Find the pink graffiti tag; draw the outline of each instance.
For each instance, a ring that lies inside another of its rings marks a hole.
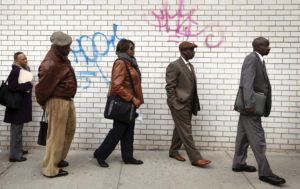
[[[207,31],[209,29],[215,27],[219,33],[220,35],[220,39],[219,39],[217,44],[211,45],[213,44],[209,44],[209,39],[214,37],[216,36],[212,33],[211,33],[205,36],[205,43],[206,47],[211,48],[219,47],[223,42],[225,37],[224,31],[221,30],[221,26],[218,24],[210,24],[204,27],[203,29],[196,33],[192,33],[192,26],[196,27],[200,24],[191,18],[195,14],[195,9],[193,9],[187,12],[188,13],[183,13],[183,8],[184,0],[180,0],[179,4],[178,9],[175,14],[176,15],[170,15],[168,8],[168,2],[163,3],[163,8],[157,14],[155,11],[151,11],[151,15],[155,17],[155,18],[158,22],[158,24],[154,24],[150,23],[150,21],[146,19],[149,25],[153,26],[158,27],[160,32],[164,29],[169,35],[169,42],[176,42],[176,43],[180,42],[180,37],[184,37],[186,39],[183,39],[187,41],[192,37],[196,37]],[[175,22],[175,26],[174,24],[170,24],[171,21]],[[171,40],[171,38],[175,38],[175,40]]]

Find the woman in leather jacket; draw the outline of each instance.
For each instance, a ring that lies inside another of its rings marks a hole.
[[[123,39],[119,41],[117,46],[116,53],[118,56],[112,68],[111,85],[110,96],[118,96],[123,99],[127,101],[132,101],[138,109],[144,102],[143,95],[141,85],[141,73],[138,65],[136,60],[134,56],[135,50],[135,45],[131,40]],[[142,160],[136,160],[133,156],[134,129],[135,125],[135,120],[129,124],[124,123],[113,120],[113,128],[111,129],[101,145],[94,153],[94,158],[96,158],[98,162],[101,167],[107,167],[109,166],[105,161],[115,148],[119,141],[121,141],[121,150],[122,158],[125,164],[143,164]],[[134,84],[135,94],[133,91],[132,87],[128,73],[126,69],[126,64],[129,69]]]

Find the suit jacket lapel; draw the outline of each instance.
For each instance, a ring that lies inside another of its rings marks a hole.
[[[196,84],[196,76],[195,72],[194,67],[191,63],[190,65],[192,74],[193,78],[193,79],[195,82]]]
[[[178,61],[179,63],[182,68],[183,72],[189,77],[189,79],[193,81],[193,78],[192,73],[189,69],[185,64],[181,57],[178,59]]]
[[[253,52],[258,60],[259,64],[260,70],[262,70],[264,77],[267,83],[269,83],[269,79],[267,74],[266,69],[263,64],[263,63],[259,57],[256,52]]]

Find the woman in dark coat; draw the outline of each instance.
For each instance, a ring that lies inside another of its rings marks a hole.
[[[141,85],[141,73],[139,69],[138,65],[134,56],[135,45],[132,41],[124,39],[119,41],[117,46],[116,53],[118,57],[113,66],[111,80],[111,85],[110,96],[118,96],[123,99],[127,101],[132,101],[138,109],[144,102],[143,95]],[[107,167],[109,166],[105,161],[117,145],[120,140],[121,143],[121,150],[122,158],[125,164],[140,164],[144,163],[140,160],[136,160],[133,156],[134,129],[135,125],[135,120],[128,124],[124,123],[114,120],[113,127],[109,132],[105,139],[98,149],[94,152],[94,156],[98,162],[101,167]],[[135,93],[133,91],[129,76],[127,72],[125,64],[126,64],[131,74],[134,85]]]
[[[10,136],[10,153],[9,162],[19,162],[26,161],[26,158],[22,156],[29,152],[23,150],[22,137],[23,124],[32,121],[32,99],[31,99],[33,83],[29,81],[25,83],[19,83],[18,80],[20,72],[22,69],[30,72],[30,68],[27,65],[27,59],[24,53],[20,52],[14,53],[14,62],[12,66],[12,69],[8,77],[8,87],[11,91],[15,92],[19,92],[23,94],[23,99],[21,105],[19,109],[14,109],[6,108],[5,113],[4,122],[11,123]]]

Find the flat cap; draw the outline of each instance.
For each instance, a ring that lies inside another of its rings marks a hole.
[[[179,46],[179,51],[182,51],[186,49],[192,48],[196,48],[197,46],[198,45],[185,41],[183,42],[181,42]]]
[[[60,31],[56,31],[58,32],[55,32],[51,35],[50,40],[52,43],[53,44],[57,46],[66,46],[71,44],[72,43],[72,39],[69,35],[64,33]]]

